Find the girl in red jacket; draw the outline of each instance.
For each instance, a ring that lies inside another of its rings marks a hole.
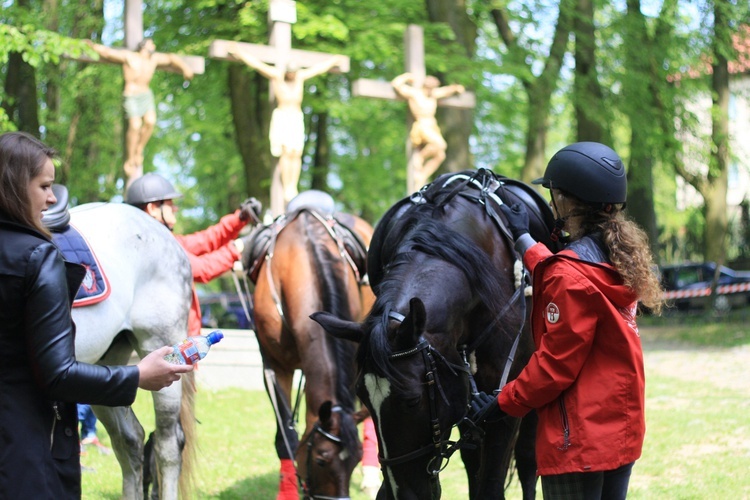
[[[481,393],[472,400],[472,419],[478,422],[497,418],[504,413],[519,418],[536,409],[539,417],[536,445],[537,465],[545,499],[625,499],[633,463],[640,457],[645,433],[645,380],[641,343],[635,319],[638,300],[656,312],[660,311],[662,295],[646,234],[623,214],[626,200],[626,174],[622,161],[612,149],[599,143],[583,142],[570,145],[556,153],[547,166],[544,177],[533,182],[551,190],[551,206],[556,218],[556,229],[568,242],[563,251],[553,255],[543,244],[535,242],[528,233],[528,215],[521,204],[502,208],[533,283],[531,325],[536,351],[518,377],[507,384],[495,398]]]
[[[231,270],[235,261],[240,260],[244,245],[238,238],[241,229],[249,222],[258,223],[262,205],[254,198],[249,198],[234,212],[224,216],[218,223],[202,231],[186,235],[174,235],[185,250],[191,265],[194,282],[206,283]],[[173,200],[182,196],[165,178],[155,173],[147,173],[133,182],[126,192],[126,202],[142,209],[172,231],[176,223],[177,208]],[[194,284],[192,290],[193,298],[189,314],[188,329],[188,336],[201,335],[201,310],[196,289]]]

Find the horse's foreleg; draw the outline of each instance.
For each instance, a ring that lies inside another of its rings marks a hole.
[[[516,467],[518,472],[518,477],[522,487],[523,495],[523,500],[534,500],[536,497],[536,484],[537,480],[536,473],[535,442],[537,422],[538,418],[534,410],[522,419],[518,437],[514,450],[515,454]]]
[[[179,496],[178,491],[181,467],[181,456],[185,443],[185,437],[179,422],[182,386],[184,381],[153,393],[156,427],[154,437],[154,451],[156,456],[159,491],[159,498],[163,500],[177,500]]]
[[[477,447],[472,449],[466,448],[461,448],[460,452],[463,464],[467,475],[469,493],[469,498],[476,498],[475,494],[478,488],[478,482],[481,462],[480,450],[481,442],[476,442]],[[462,433],[463,436],[463,429],[461,429]]]
[[[482,462],[479,474],[479,481],[478,488],[472,498],[482,499],[486,498],[505,499],[504,491],[506,480],[512,457],[512,453],[519,426],[521,420],[513,418],[506,418],[496,422],[484,424],[485,434],[482,444]]]
[[[120,465],[122,473],[122,498],[129,499],[141,499],[143,494],[143,487],[142,478],[143,468],[144,430],[130,407],[115,407],[93,406],[94,412],[106,429],[110,437],[113,449]]]
[[[299,497],[296,473],[293,461],[298,444],[298,435],[293,426],[293,418],[290,400],[291,396],[292,374],[279,373],[267,367],[264,370],[264,384],[276,417],[277,432],[275,442],[276,451],[280,461],[281,475],[277,500],[295,499]]]

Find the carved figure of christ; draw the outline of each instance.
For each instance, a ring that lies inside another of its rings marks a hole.
[[[435,117],[437,107],[451,107],[463,109],[474,109],[476,96],[459,85],[448,85],[441,87],[436,77],[426,75],[425,64],[423,31],[421,27],[416,25],[408,25],[405,35],[405,73],[396,77],[390,82],[360,78],[353,83],[352,95],[390,100],[407,100],[410,112],[408,121],[409,137],[407,144],[407,194],[411,194],[427,183],[430,177],[439,167],[445,157],[446,145]]]
[[[272,156],[277,159],[272,175],[271,196],[271,212],[274,217],[284,212],[287,204],[297,194],[305,136],[302,108],[305,81],[313,77],[335,69],[341,72],[349,72],[349,57],[291,48],[291,26],[296,20],[295,3],[287,0],[272,0],[269,9],[269,19],[271,27],[270,45],[266,45],[220,40],[213,41],[209,48],[209,57],[216,59],[242,62],[270,80],[271,99],[275,102],[269,134]]]

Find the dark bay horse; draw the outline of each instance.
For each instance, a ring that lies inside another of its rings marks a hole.
[[[264,259],[251,278],[255,281],[254,302],[256,332],[264,365],[266,388],[277,416],[276,450],[280,459],[296,459],[298,478],[306,498],[349,499],[349,484],[352,471],[361,458],[362,450],[356,426],[360,419],[355,412],[355,395],[353,391],[356,344],[326,335],[322,327],[310,319],[311,313],[322,310],[352,320],[362,319],[375,298],[364,283],[366,248],[374,230],[364,220],[350,215],[330,213],[334,202],[329,198],[325,208],[292,202],[297,208],[278,218],[270,227],[269,243]],[[300,442],[293,427],[292,388],[295,369],[300,369],[305,377],[306,427]],[[361,246],[359,260],[353,246]]]
[[[417,499],[437,499],[441,493],[438,475],[455,449],[459,448],[467,471],[471,499],[504,498],[504,488],[513,453],[526,499],[535,497],[535,464],[534,451],[535,413],[523,420],[509,418],[475,428],[465,417],[472,392],[479,390],[491,393],[506,379],[515,377],[531,356],[533,345],[526,320],[525,280],[498,204],[524,202],[530,207],[532,237],[554,246],[550,239],[551,213],[541,196],[520,182],[500,179],[487,169],[443,176],[390,209],[377,226],[368,255],[368,270],[377,301],[363,324],[337,317],[329,313],[318,313],[312,317],[334,336],[359,341],[357,393],[374,418],[385,479],[378,498]],[[462,436],[459,443],[449,442],[452,426],[458,425]]]

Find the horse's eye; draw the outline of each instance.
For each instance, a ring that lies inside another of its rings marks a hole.
[[[320,467],[327,467],[332,460],[332,451],[328,450],[324,450],[317,453],[314,459],[316,464]]]
[[[407,407],[413,408],[419,406],[419,405],[421,401],[421,397],[420,396],[416,396],[416,397],[409,398],[405,400],[405,403]]]

